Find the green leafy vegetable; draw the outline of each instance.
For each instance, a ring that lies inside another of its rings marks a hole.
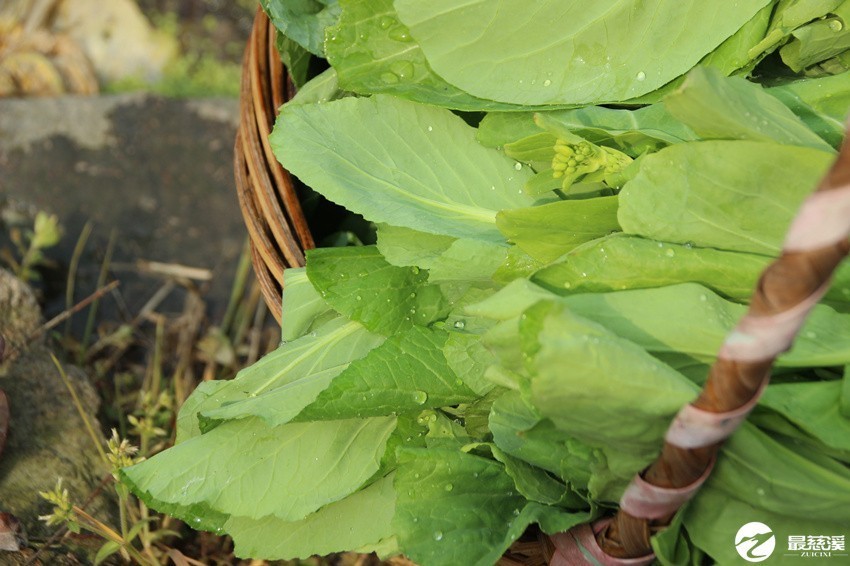
[[[673,3],[657,1],[642,5],[633,0],[594,3],[577,10],[575,5],[552,0],[539,1],[532,11],[520,2],[501,2],[438,0],[424,3],[413,0],[396,0],[395,5],[401,19],[419,44],[433,69],[451,83],[465,91],[486,99],[519,104],[586,104],[627,100],[648,93],[689,70],[705,55],[722,43],[767,4],[767,0],[751,0],[725,5],[688,0]],[[669,22],[677,22],[677,33],[670,33]]]
[[[776,144],[747,141],[701,141],[673,145],[645,157],[637,176],[625,186],[620,196],[619,222],[624,232],[663,241],[770,255],[778,254],[785,233],[796,210],[830,163],[831,155],[823,151]]]
[[[300,415],[301,419],[312,420],[389,415],[394,413],[416,411],[426,408],[437,408],[474,400],[476,396],[449,367],[442,353],[442,349],[448,337],[446,332],[415,327],[392,337],[361,360],[354,363],[343,373]]]
[[[617,218],[618,197],[604,197],[594,199],[561,201],[535,207],[501,211],[497,217],[497,225],[507,238],[515,243],[533,258],[543,262],[550,262],[579,245],[619,229]]]
[[[745,300],[750,297],[758,277],[770,259],[759,255],[695,247],[691,245],[670,244],[619,234],[597,239],[576,248],[558,261],[536,272],[531,280],[558,294],[565,294],[659,287],[686,282],[699,283],[733,299]]]
[[[270,428],[261,419],[251,418],[225,423],[208,433],[184,442],[172,449],[123,471],[122,476],[137,491],[152,501],[172,501],[183,506],[201,504],[220,513],[258,519],[271,515],[287,521],[301,520],[324,505],[340,500],[357,489],[376,472],[388,437],[395,427],[395,419],[390,416],[381,418],[290,424]],[[292,486],[292,490],[279,490],[274,486],[281,481]]]
[[[224,421],[252,416],[259,416],[272,426],[287,423],[315,399],[317,395],[327,387],[333,378],[344,370],[350,362],[364,355],[383,341],[381,337],[370,333],[357,323],[344,321],[341,317],[337,317],[316,331],[284,345],[241,373],[238,379],[219,388],[204,400],[193,404],[203,430],[209,430]]]
[[[338,25],[328,30],[327,47],[329,62],[338,69],[340,82],[345,89],[364,94],[385,93],[416,101],[463,110],[487,110],[510,109],[515,106],[475,97],[449,84],[433,71],[407,27],[399,21],[392,0],[340,0],[340,6],[342,10]]]
[[[404,268],[393,266],[386,262],[375,247],[368,246],[319,249],[309,252],[308,277],[328,304],[351,319],[360,322],[368,329],[381,334],[388,335],[416,324],[428,324],[442,311],[442,296],[439,288],[427,284],[428,273],[416,267]]]
[[[361,233],[377,234],[377,244],[310,250],[305,268],[285,271],[281,346],[229,382],[203,382],[180,410],[176,446],[123,471],[122,480],[149,505],[202,529],[231,534],[239,556],[287,560],[346,550],[406,555],[423,566],[494,564],[532,523],[549,534],[595,518],[615,507],[629,481],[658,455],[673,415],[695,397],[726,335],[743,315],[760,273],[780,251],[790,219],[836,156],[850,99],[850,57],[843,0],[748,0],[731,3],[612,0],[608,2],[396,0],[264,1],[282,33],[277,40],[296,82],[307,77],[324,46],[330,68],[308,81],[282,110],[270,140],[279,161],[313,191],[361,216]],[[706,487],[652,541],[660,564],[734,563],[736,531],[747,521],[767,522],[778,538],[812,532],[840,535],[850,516],[850,268],[845,266],[777,366],[758,407],[722,450]]]
[[[844,132],[844,121],[850,106],[850,71],[839,75],[795,81],[768,89],[768,92],[779,99],[804,121],[810,128],[833,146],[837,147],[843,138]]]
[[[703,139],[747,139],[755,141],[773,141],[790,145],[797,145],[830,151],[830,146],[809,128],[781,102],[763,91],[761,87],[737,77],[725,78],[714,70],[698,68],[689,74],[682,87],[665,99],[666,108],[676,118],[688,126]]]
[[[474,141],[475,130],[447,111],[377,95],[362,99],[349,98],[320,105],[295,106],[284,109],[270,139],[280,161],[300,179],[332,199],[371,220],[403,226],[430,233],[498,242],[501,238],[495,226],[495,217],[498,210],[530,204],[520,189],[531,172],[496,151],[483,148]],[[299,144],[286,144],[283,136],[299,138]],[[325,133],[329,131],[335,132],[332,141]],[[326,158],[317,160],[317,154]]]
[[[261,519],[251,519],[243,517],[231,517],[222,528],[232,536],[238,554],[244,556],[254,556],[270,560],[291,559],[316,553],[328,554],[354,548],[370,550],[383,540],[392,537],[390,522],[395,510],[395,495],[392,476],[381,479],[343,499],[328,505],[299,521],[285,521],[273,516],[268,516]],[[349,525],[338,537],[324,539],[317,546],[314,533],[336,529],[340,525]]]
[[[275,26],[281,33],[308,51],[316,55],[324,56],[324,29],[335,22],[339,15],[339,7],[336,0],[260,0],[261,4]]]

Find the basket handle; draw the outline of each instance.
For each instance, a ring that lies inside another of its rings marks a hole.
[[[556,550],[549,566],[589,564],[587,554],[605,566],[649,564],[654,558],[649,540],[652,533],[667,526],[680,507],[694,495],[709,476],[721,445],[747,417],[769,382],[771,368],[776,357],[789,348],[809,312],[827,290],[834,271],[850,250],[850,141],[845,138],[836,160],[815,191],[806,199],[787,232],[781,255],[765,269],[758,282],[748,311],[726,338],[701,393],[694,402],[683,407],[672,423],[659,458],[635,477],[624,493],[617,515],[594,523],[592,528],[585,525],[554,536],[552,540]]]

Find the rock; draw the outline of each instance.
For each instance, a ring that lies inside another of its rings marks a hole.
[[[0,268],[0,333],[3,337],[5,349],[4,355],[0,357],[0,363],[15,359],[21,346],[27,342],[28,337],[38,329],[41,323],[41,313],[36,299],[30,288],[23,284],[8,271]]]
[[[52,490],[61,476],[71,498],[78,505],[83,505],[96,490],[108,471],[105,464],[99,457],[90,435],[72,400],[67,388],[50,357],[50,351],[43,341],[27,344],[26,338],[41,324],[40,314],[31,290],[5,270],[0,270],[0,331],[17,353],[0,364],[0,387],[7,395],[10,415],[7,443],[0,459],[0,512],[15,515],[23,530],[7,529],[3,545],[11,545],[13,540],[21,540],[20,533],[27,532],[32,539],[45,540],[57,529],[46,525],[37,517],[51,513],[51,506],[39,497],[38,492]],[[99,403],[98,395],[85,374],[68,365],[65,370],[101,443],[105,441],[98,432],[96,415]],[[92,515],[110,524],[115,524],[116,503],[108,497],[109,490],[103,490],[84,507]],[[46,564],[75,563],[66,557],[68,549],[51,549],[38,557]],[[0,552],[0,563],[23,564],[28,554]],[[91,560],[88,551],[76,551],[80,555],[74,560]]]
[[[136,313],[163,281],[139,275],[136,260],[176,263],[213,271],[206,297],[211,318],[222,317],[229,298],[230,286],[246,234],[235,191],[232,151],[238,114],[238,102],[233,99],[176,100],[136,94],[92,97],[69,96],[47,99],[0,100],[0,209],[3,199],[22,210],[41,210],[58,216],[66,231],[59,245],[45,253],[61,265],[70,258],[83,225],[90,220],[94,228],[79,265],[76,301],[95,291],[103,252],[111,230],[117,231],[112,274],[121,281],[120,291],[130,313]],[[64,309],[64,274],[57,269],[55,295],[47,294],[46,317],[52,317]],[[114,301],[106,299],[99,310],[105,320],[121,320]],[[169,308],[182,309],[182,290],[175,290]]]
[[[27,544],[27,538],[22,526],[16,517],[8,513],[0,512],[0,551],[9,551],[14,552],[21,551]]]
[[[176,40],[153,29],[136,4],[131,0],[59,0],[53,21],[53,31],[69,35],[81,45],[102,83],[107,83],[126,78],[140,78],[148,82],[153,82],[160,78],[165,64],[177,54]]]

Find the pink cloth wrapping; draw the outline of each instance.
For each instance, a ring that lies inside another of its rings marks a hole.
[[[645,481],[640,475],[636,475],[625,491],[620,501],[620,508],[635,517],[647,519],[658,519],[675,513],[684,503],[688,501],[707,479],[713,469],[715,460],[713,460],[701,477],[688,486],[681,488],[662,488]]]
[[[575,527],[568,532],[555,534],[551,538],[555,548],[555,552],[548,566],[581,566],[598,564],[604,566],[645,566],[651,564],[654,560],[654,554],[636,558],[626,559],[616,558],[608,555],[600,548],[596,540],[596,534],[602,531],[610,523],[610,519],[605,519],[592,524],[585,524]]]
[[[745,419],[758,402],[769,381],[767,374],[755,395],[744,405],[735,410],[723,413],[714,413],[700,409],[690,404],[684,406],[674,419],[665,437],[666,441],[676,446],[687,449],[699,448],[711,445],[723,440],[732,434]]]
[[[804,202],[787,233],[783,248],[787,251],[802,251],[816,249],[835,243],[847,237],[850,227],[850,186],[843,188],[813,193]]]
[[[814,293],[794,307],[772,316],[758,317],[747,314],[727,337],[717,356],[735,361],[753,362],[771,359],[788,350],[810,311],[830,287],[828,281]]]

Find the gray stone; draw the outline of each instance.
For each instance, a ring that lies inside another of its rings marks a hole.
[[[45,526],[38,516],[51,513],[51,506],[39,497],[38,492],[52,490],[60,476],[74,503],[81,505],[91,498],[85,508],[92,515],[114,525],[116,505],[108,496],[108,489],[92,497],[108,470],[105,463],[100,459],[92,438],[50,356],[50,351],[41,339],[28,343],[26,338],[41,324],[39,311],[31,290],[5,270],[0,270],[0,331],[18,354],[0,364],[0,387],[8,398],[10,413],[8,439],[0,460],[0,512],[9,513],[17,518],[31,539],[46,540],[57,528]],[[69,365],[65,370],[87,416],[93,425],[99,442],[105,442],[99,432],[96,415],[99,404],[98,395],[85,374]],[[71,563],[65,557],[67,550],[51,549],[41,556],[43,563]],[[28,554],[0,552],[0,563],[21,563]]]
[[[135,261],[140,260],[174,263],[213,270],[207,296],[211,317],[221,316],[227,302],[233,273],[246,235],[234,189],[232,155],[238,111],[236,99],[178,100],[139,95],[120,95],[97,97],[63,97],[51,99],[0,100],[0,202],[4,196],[9,206],[35,209],[57,214],[66,231],[59,246],[47,254],[66,268],[83,225],[90,220],[95,227],[78,271],[78,300],[94,290],[106,240],[114,228],[117,238],[112,268],[130,313],[136,313],[161,283],[148,276],[140,276]],[[49,318],[63,309],[64,272],[55,273],[54,290],[45,310]],[[111,300],[102,304],[103,316],[118,318]],[[174,294],[172,306],[181,304],[179,292]]]

